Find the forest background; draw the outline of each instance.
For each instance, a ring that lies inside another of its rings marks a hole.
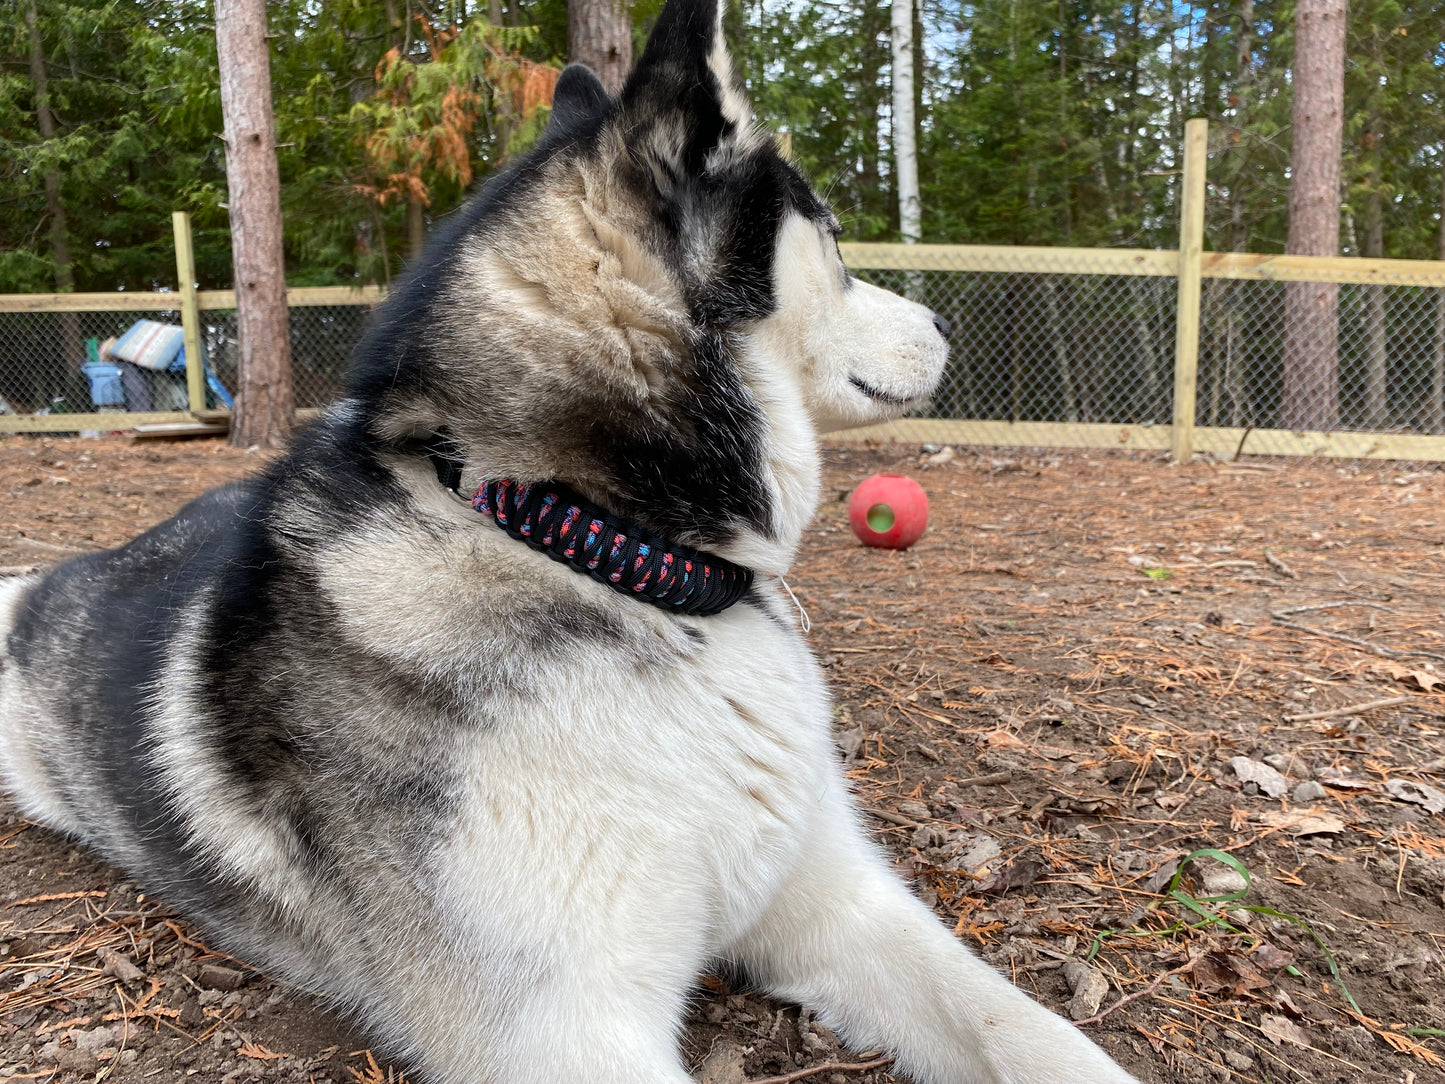
[[[1294,0],[923,0],[915,9],[914,73],[925,242],[1170,248],[1176,243],[1179,149],[1186,118],[1211,120],[1206,248],[1282,252],[1286,239]],[[551,85],[568,49],[566,0],[320,0],[273,0],[268,5],[288,280],[293,285],[385,283],[400,270],[430,224],[458,205],[467,188],[526,147],[544,124]],[[74,290],[156,289],[175,285],[169,213],[192,214],[201,287],[226,288],[232,278],[212,5],[204,0],[0,0],[0,292],[55,291],[67,268]],[[792,152],[829,195],[853,240],[896,240],[898,224],[890,141],[889,4],[883,0],[735,0],[729,12],[736,54],[763,122],[789,134]],[[1445,0],[1352,0],[1348,16],[1340,251],[1346,255],[1433,258],[1438,252],[1445,190]],[[635,43],[644,39],[661,0],[637,0],[632,9]],[[48,135],[37,122],[37,83],[42,81],[55,119]],[[64,216],[63,247],[52,236],[56,210]]]

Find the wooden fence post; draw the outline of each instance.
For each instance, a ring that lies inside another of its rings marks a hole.
[[[201,346],[200,323],[191,228],[188,212],[178,211],[173,213],[173,228],[178,281],[181,298],[181,308],[188,391],[188,405],[191,412],[196,413],[205,409],[205,386]]]
[[[1202,118],[1186,121],[1181,186],[1177,306],[1171,446],[1175,462],[1190,462],[1193,452],[1200,323],[1201,277],[1208,122]]]

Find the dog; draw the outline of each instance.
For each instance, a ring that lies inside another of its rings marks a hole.
[[[901,1073],[923,1084],[1122,1084],[1133,1079],[1072,1026],[1031,1000],[960,945],[893,874],[861,824],[830,736],[830,698],[780,583],[819,500],[819,433],[893,418],[926,400],[946,363],[946,325],[925,307],[849,277],[836,246],[839,222],[753,119],[724,44],[718,0],[669,0],[631,78],[615,99],[585,67],[566,68],[540,142],[453,219],[380,309],[352,364],[346,395],[257,477],[207,494],[129,544],[0,588],[0,769],[21,812],[89,845],[191,917],[231,952],[331,1000],[423,1079],[444,1084],[689,1084],[677,1037],[700,971],[730,966],[778,997],[806,1004],[857,1049],[887,1048]]]

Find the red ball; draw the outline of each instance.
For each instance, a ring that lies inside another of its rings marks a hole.
[[[855,535],[867,546],[905,550],[919,540],[927,528],[928,500],[924,489],[910,477],[880,472],[865,480],[852,493],[848,506],[850,524]]]

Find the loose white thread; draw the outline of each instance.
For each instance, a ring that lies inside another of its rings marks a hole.
[[[811,621],[807,612],[789,585],[781,575],[777,575],[777,579],[794,603],[800,615],[800,626],[802,631],[806,636],[811,630]]]

